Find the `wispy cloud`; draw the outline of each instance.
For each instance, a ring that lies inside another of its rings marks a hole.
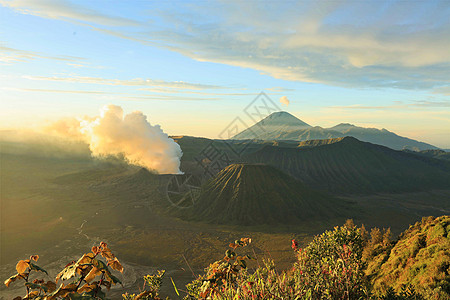
[[[217,92],[211,92],[197,91],[182,89],[159,88],[142,88],[138,90],[140,90],[152,92],[157,93],[171,93],[190,94],[203,95],[224,96],[255,96],[259,94],[260,93],[241,93],[233,92],[229,93]]]
[[[295,89],[280,87],[274,87],[270,88],[266,88],[266,90],[274,92],[284,92],[295,91]]]
[[[398,101],[391,105],[372,106],[366,105],[354,104],[356,105],[338,106],[330,106],[326,108],[328,109],[337,110],[335,109],[344,110],[386,110],[407,109],[422,108],[420,109],[427,108],[450,108],[450,101],[436,101],[420,100],[410,103],[405,103]]]
[[[33,80],[53,81],[62,82],[94,84],[117,86],[147,86],[157,88],[183,89],[190,90],[218,89],[227,89],[227,87],[223,86],[212,85],[196,83],[191,83],[180,81],[171,81],[173,82],[158,80],[137,78],[133,79],[110,79],[97,77],[75,76],[70,77],[44,76],[23,76],[23,78]]]
[[[435,88],[433,91],[434,94],[442,94],[448,96],[450,96],[450,85],[448,86],[446,86]]]
[[[356,2],[317,2],[317,6],[303,1],[280,5],[276,3],[258,6],[255,2],[236,2],[221,6],[221,13],[216,22],[203,16],[211,15],[216,7],[203,6],[192,13],[195,17],[184,14],[168,15],[168,22],[175,22],[176,26],[152,33],[152,40],[159,40],[179,52],[198,60],[215,62],[255,69],[279,79],[320,83],[350,87],[389,87],[409,89],[424,89],[448,85],[450,68],[450,38],[450,22],[448,18],[448,7],[445,2],[408,2],[384,3],[364,1]]]
[[[0,0],[0,4],[15,10],[24,14],[28,14],[51,19],[55,19],[69,21],[78,23],[80,22],[84,22],[110,26],[134,26],[139,25],[139,22],[118,16],[109,16],[93,9],[88,8],[66,0],[41,0],[37,1],[33,0]]]
[[[206,61],[253,69],[279,79],[317,83],[358,88],[447,89],[450,84],[450,37],[449,5],[447,1],[356,1],[283,2],[223,2],[179,3],[177,10],[151,9],[152,3],[146,3],[141,9],[147,13],[147,19],[158,19],[158,23],[143,23],[118,16],[111,16],[65,1],[0,0],[2,4],[18,11],[43,17],[84,23],[92,29],[109,35],[175,51],[198,61]],[[131,31],[128,25],[135,25]]]
[[[38,92],[55,93],[63,93],[82,94],[108,94],[108,92],[100,91],[94,91],[74,90],[70,90],[50,89],[42,89],[24,88],[18,89],[22,91],[34,92]]]
[[[47,55],[37,52],[17,49],[5,46],[0,43],[0,63],[9,64],[19,62],[23,62],[31,60],[40,59],[49,59],[70,62],[79,62],[85,59],[81,57],[69,56],[51,56]]]
[[[138,101],[153,100],[174,101],[214,101],[223,100],[222,98],[214,97],[189,97],[182,95],[140,95],[138,96],[127,96],[121,97],[121,99],[126,100],[140,100]]]
[[[105,67],[97,65],[93,65],[87,62],[81,62],[77,63],[68,63],[66,64],[72,67],[77,69],[81,68],[98,69],[104,69]]]
[[[122,89],[113,91],[104,91],[81,89],[72,90],[68,89],[51,89],[29,88],[5,88],[3,89],[31,92],[60,93],[87,94],[97,94],[114,95],[124,100],[150,100],[179,101],[191,101],[222,100],[227,96],[242,96],[257,95],[253,93],[234,93],[220,92],[229,87],[176,81],[172,82],[158,80],[137,78],[135,79],[111,79],[96,77],[85,77],[81,76],[63,77],[30,76],[26,75],[21,77],[28,80],[51,81],[79,84],[93,84],[105,86],[130,87],[135,87],[135,89],[129,90]]]

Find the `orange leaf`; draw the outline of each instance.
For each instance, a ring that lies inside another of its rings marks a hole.
[[[94,258],[95,255],[91,253],[86,253],[88,254],[84,254],[77,262],[77,264],[82,265],[80,264],[91,263],[93,258]]]
[[[105,246],[101,252],[101,255],[109,261],[110,260],[114,259],[114,256],[109,248],[106,247]]]
[[[115,259],[111,260],[106,264],[109,266],[111,266],[111,268],[120,272],[123,273],[123,266],[122,266],[117,258],[113,258]]]
[[[93,267],[90,271],[86,276],[84,280],[89,283],[91,281],[98,275],[100,275],[102,274],[101,270],[97,269],[99,268]]]
[[[82,286],[82,287],[77,290],[78,293],[89,292],[94,290],[97,289],[98,285],[95,283],[89,284],[87,283]]]
[[[4,281],[4,283],[8,288],[10,284],[15,281],[19,279],[24,279],[25,276],[22,274],[18,274],[11,276],[11,277]]]
[[[38,261],[39,257],[39,255],[32,255],[31,257],[30,255],[30,260]]]
[[[30,260],[21,260],[17,263],[16,268],[16,269],[19,274],[24,273],[29,266],[29,264]]]
[[[51,281],[46,281],[48,282],[42,285],[46,287],[47,287],[49,293],[54,292],[52,291],[56,290],[56,285],[55,283]]]

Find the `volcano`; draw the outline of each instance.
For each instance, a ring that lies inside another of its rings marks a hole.
[[[417,151],[431,149],[438,149],[435,146],[398,135],[385,129],[368,128],[360,127],[347,123],[342,123],[330,128],[323,128],[319,126],[312,126],[302,121],[291,114],[282,111],[273,113],[257,123],[234,136],[232,139],[239,140],[279,140],[302,141],[320,139],[325,139],[340,138],[348,136],[354,137],[359,140],[385,146],[397,150],[407,149]]]
[[[346,209],[340,201],[325,194],[313,190],[294,178],[271,166],[260,164],[247,164],[232,164],[222,170],[213,178],[202,187],[199,197],[192,208],[183,214],[186,219],[221,224],[251,225],[285,223],[286,224],[296,223],[306,220],[328,219],[345,215]]]

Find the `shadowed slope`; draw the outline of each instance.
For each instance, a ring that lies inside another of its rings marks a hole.
[[[344,206],[338,201],[326,195],[313,191],[300,182],[286,174],[270,166],[255,164],[232,164],[221,171],[204,186],[196,204],[184,216],[189,219],[214,223],[227,224],[252,225],[280,223],[292,223],[304,220],[319,220],[341,216],[345,213]]]
[[[276,167],[285,172],[301,180],[311,187],[341,193],[355,193],[362,194],[376,192],[398,192],[424,190],[436,188],[450,189],[450,164],[443,160],[438,160],[400,151],[396,151],[386,147],[359,141],[351,136],[342,139],[312,142],[307,145],[311,147],[289,148],[267,146],[245,157],[245,161],[256,163],[263,162]]]

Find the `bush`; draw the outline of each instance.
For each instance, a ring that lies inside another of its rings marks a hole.
[[[273,260],[263,260],[263,264],[249,270],[248,265],[253,258],[245,253],[245,247],[251,243],[251,238],[243,238],[230,244],[225,253],[224,258],[209,265],[203,275],[186,285],[185,300],[202,299],[220,300],[231,299],[355,299],[418,300],[423,298],[411,285],[407,286],[391,280],[400,275],[398,267],[382,277],[375,273],[379,277],[366,276],[365,271],[371,273],[376,272],[377,266],[384,266],[388,261],[390,249],[394,252],[391,258],[411,252],[402,243],[398,242],[399,250],[395,250],[394,244],[390,242],[390,230],[372,230],[371,239],[364,227],[358,228],[349,220],[345,225],[316,236],[306,248],[300,249],[297,242],[292,239],[292,247],[297,259],[291,270],[277,272]],[[55,282],[38,279],[31,281],[30,273],[48,273],[37,265],[38,256],[32,256],[28,259],[19,261],[16,267],[17,274],[4,281],[7,286],[16,281],[25,280],[26,296],[14,299],[43,299],[47,300],[62,299],[106,299],[106,291],[113,285],[120,282],[112,273],[113,269],[123,273],[123,267],[104,242],[76,261],[71,262],[57,275]],[[159,291],[166,271],[159,271],[155,274],[144,276],[144,288],[138,295],[126,293],[122,295],[124,300],[161,300]],[[448,276],[449,263],[442,254],[433,266],[436,270],[433,295],[446,295],[449,289]],[[413,238],[419,233],[424,236],[418,223],[403,235],[404,240]],[[426,266],[425,261],[423,265],[416,265],[409,272],[411,277],[423,276],[422,272]],[[375,296],[370,281],[377,282],[384,289],[377,289]],[[448,223],[448,219],[436,219],[435,223],[442,223],[442,228],[447,228]],[[367,269],[364,255],[371,258],[372,264]],[[427,218],[422,223],[422,226],[434,221]],[[383,253],[373,257],[374,249]],[[179,292],[172,280],[175,291],[179,296]],[[59,280],[63,281],[57,289],[57,284]],[[386,266],[397,265],[391,263]]]
[[[42,279],[35,279],[30,282],[30,274],[37,272],[42,272],[48,275],[46,271],[34,263],[39,259],[39,255],[33,255],[28,259],[19,261],[16,266],[17,273],[9,278],[4,282],[7,287],[12,283],[19,280],[25,280],[26,295],[23,298],[19,296],[13,300],[30,299],[43,299],[47,300],[66,299],[105,299],[106,295],[103,288],[109,290],[111,286],[121,282],[118,278],[113,275],[111,269],[123,272],[123,268],[118,259],[112,253],[107,244],[102,242],[99,246],[92,247],[92,252],[84,254],[79,260],[70,262],[56,277],[55,282],[51,281],[46,282]],[[62,283],[57,287],[58,280]],[[100,259],[100,255],[104,260]]]

